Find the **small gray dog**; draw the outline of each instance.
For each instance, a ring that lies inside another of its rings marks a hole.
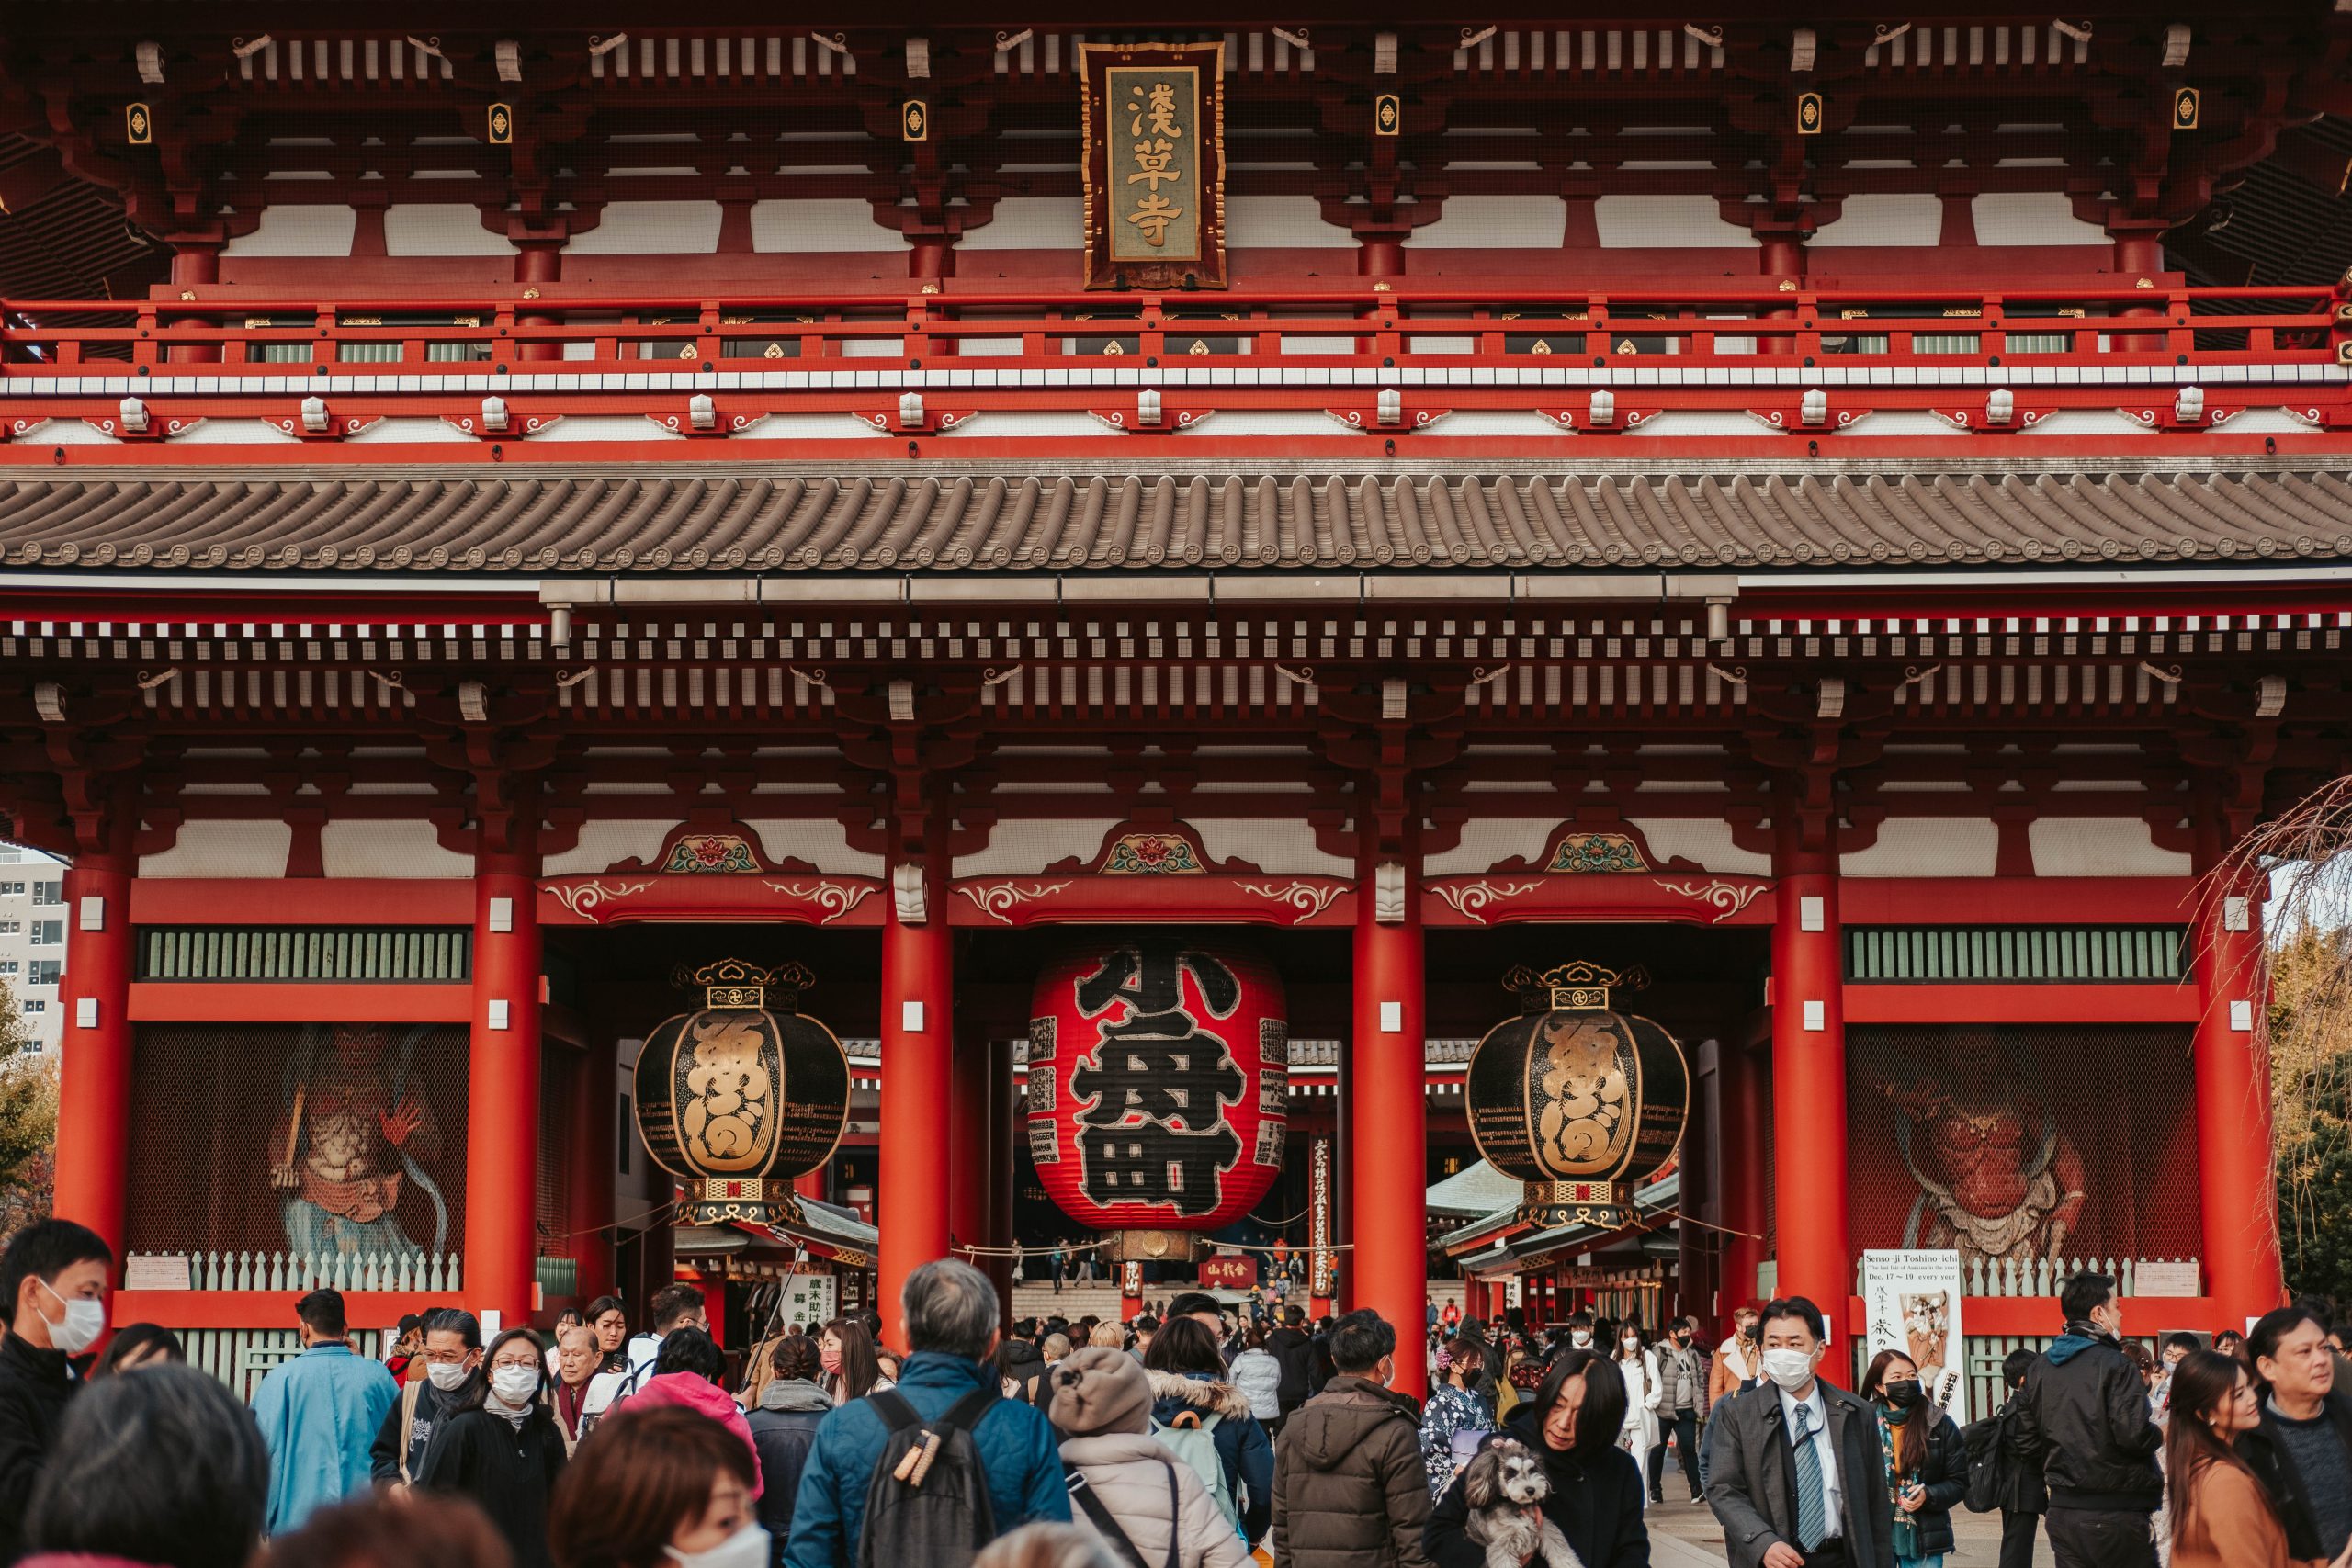
[[[1487,1568],[1519,1568],[1536,1552],[1547,1568],[1584,1568],[1557,1527],[1540,1511],[1552,1488],[1541,1460],[1521,1442],[1502,1438],[1483,1447],[1462,1472],[1466,1508],[1465,1534],[1485,1548]]]

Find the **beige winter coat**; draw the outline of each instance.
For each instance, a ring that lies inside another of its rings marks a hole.
[[[1150,1436],[1137,1433],[1103,1433],[1066,1438],[1058,1446],[1063,1461],[1079,1471],[1139,1552],[1147,1568],[1166,1568],[1170,1540],[1170,1477],[1177,1482],[1179,1568],[1250,1568],[1250,1559],[1238,1534],[1191,1469]],[[1072,1499],[1073,1523],[1092,1531],[1086,1511]],[[1124,1564],[1126,1560],[1112,1546],[1113,1558]]]

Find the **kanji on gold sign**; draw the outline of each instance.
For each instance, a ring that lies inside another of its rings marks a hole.
[[[1108,73],[1108,94],[1117,118],[1109,143],[1111,253],[1114,261],[1185,261],[1200,254],[1199,68],[1160,65],[1146,67],[1113,67]]]

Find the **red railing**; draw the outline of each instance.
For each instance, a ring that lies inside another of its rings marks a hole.
[[[23,434],[40,418],[82,418],[111,435],[170,437],[197,417],[267,417],[296,436],[336,439],[390,413],[440,414],[471,433],[529,434],[570,412],[648,413],[684,434],[729,434],[768,412],[850,412],[892,432],[937,432],[987,410],[1085,409],[1121,429],[1174,431],[1221,409],[1319,408],[1350,423],[1411,430],[1460,409],[1537,409],[1563,428],[1622,431],[1669,409],[1747,409],[1776,427],[1835,429],[1863,413],[1902,407],[1933,410],[1957,429],[2022,429],[2056,408],[2154,402],[2142,417],[2153,428],[2201,428],[2252,402],[2288,403],[2308,425],[2352,424],[2343,368],[2352,365],[2352,303],[2339,288],[2145,288],[2122,284],[1992,292],[1934,289],[1519,291],[1507,298],[1431,288],[1158,295],[965,291],[903,296],[449,297],[362,300],[30,301],[0,305],[0,426]],[[527,395],[515,423],[468,424],[485,394]],[[293,419],[288,394],[341,397],[331,418]],[[151,421],[115,405],[151,388],[164,417]],[[2170,391],[2184,383],[2203,389],[2212,418]],[[682,395],[703,392],[720,405],[686,415]],[[2013,417],[1986,407],[1992,389],[2015,400]]]

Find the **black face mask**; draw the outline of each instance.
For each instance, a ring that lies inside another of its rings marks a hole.
[[[1675,1343],[1678,1347],[1687,1347],[1690,1342],[1690,1336],[1688,1330],[1677,1330],[1672,1337]]]
[[[1740,1328],[1740,1337],[1750,1341],[1755,1341],[1758,1337],[1759,1325],[1751,1323]]]
[[[1922,1393],[1922,1384],[1916,1379],[1891,1381],[1883,1385],[1883,1395],[1888,1404],[1896,1409],[1908,1409],[1919,1403]]]

